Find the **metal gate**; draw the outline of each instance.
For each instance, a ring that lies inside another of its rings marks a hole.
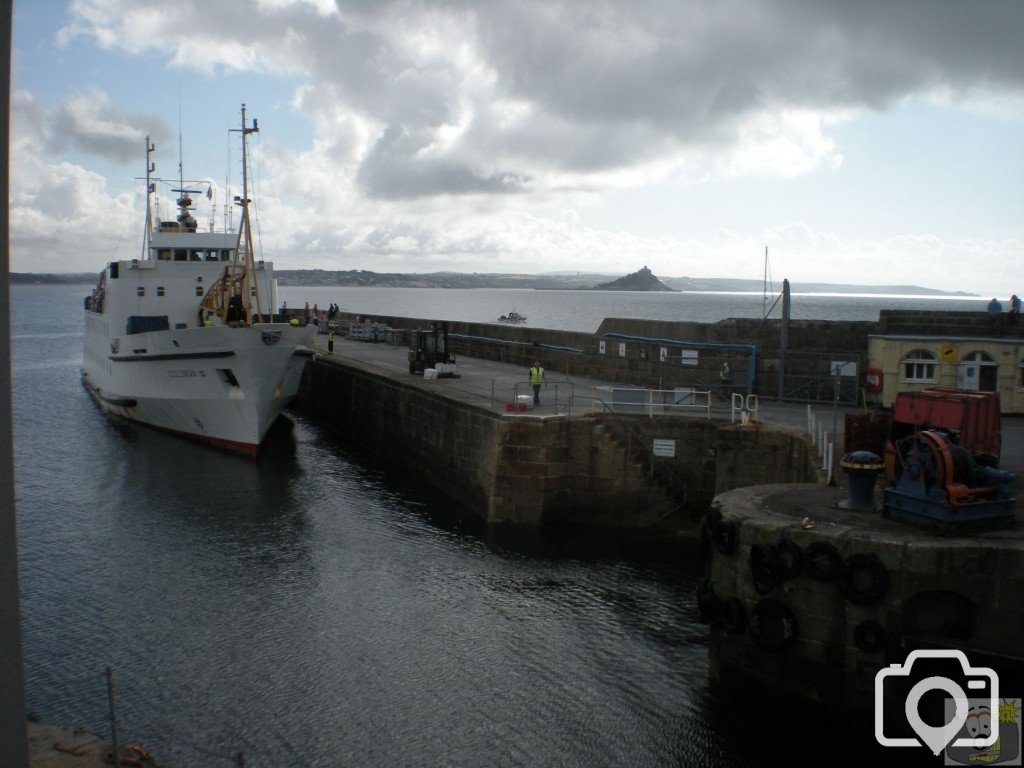
[[[835,401],[838,386],[838,403],[844,405],[855,405],[859,402],[861,361],[860,355],[852,353],[787,352],[785,359],[785,372],[780,400],[815,403],[831,403]]]

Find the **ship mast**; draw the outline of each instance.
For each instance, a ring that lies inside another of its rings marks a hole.
[[[255,269],[249,208],[251,201],[248,196],[247,136],[252,133],[258,133],[258,123],[254,117],[251,128],[247,125],[245,103],[241,106],[242,122],[242,129],[231,129],[242,134],[242,195],[235,198],[235,203],[241,206],[242,211],[236,255],[244,259],[242,287],[245,293],[248,323],[253,323],[253,313],[252,298],[254,293],[256,302],[256,315],[262,315],[262,310],[259,281],[255,278]]]
[[[151,197],[155,190],[155,185],[151,180],[151,175],[155,170],[155,164],[150,161],[150,156],[155,150],[155,145],[151,143],[151,139],[148,134],[145,139],[146,147],[146,164],[147,168],[146,185],[146,214],[141,258],[144,260],[149,258],[149,249],[152,226]]]

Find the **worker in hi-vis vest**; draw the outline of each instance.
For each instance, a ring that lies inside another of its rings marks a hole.
[[[535,361],[533,366],[530,370],[530,381],[534,395],[534,404],[539,406],[540,402],[539,396],[541,385],[545,383],[544,376],[544,370],[539,361]]]

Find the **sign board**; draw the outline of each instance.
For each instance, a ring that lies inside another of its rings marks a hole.
[[[604,340],[600,340],[599,343],[599,353],[603,355],[604,354],[606,353],[606,341]]]
[[[940,360],[943,362],[956,362],[958,359],[958,349],[956,345],[952,344],[942,344],[940,347]]]
[[[661,457],[674,458],[676,454],[676,439],[653,439],[653,455]]]
[[[663,362],[667,360],[668,355],[668,351],[666,347],[660,347],[659,354],[660,361]]]
[[[619,343],[618,350],[620,357],[626,357],[626,343]]]
[[[856,361],[831,361],[829,372],[830,376],[853,377],[857,377],[857,365]]]
[[[685,366],[698,366],[698,350],[681,350],[681,364]]]

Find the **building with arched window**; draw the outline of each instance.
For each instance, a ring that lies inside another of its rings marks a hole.
[[[907,353],[901,361],[901,372],[903,381],[909,383],[935,384],[936,370],[936,356],[930,351],[926,349],[914,349]]]
[[[1002,413],[1024,413],[1024,339],[1015,334],[1011,337],[999,337],[910,334],[887,333],[869,335],[867,361],[877,392],[865,395],[870,402],[890,407],[899,392],[918,390],[936,386],[999,392]]]

